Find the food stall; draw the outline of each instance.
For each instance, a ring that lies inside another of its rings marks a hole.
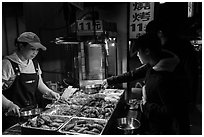
[[[79,87],[69,84],[73,82],[69,82],[63,92],[60,92],[61,96],[59,100],[56,100],[44,94],[43,98],[51,102],[39,113],[31,115],[18,118],[20,122],[6,130],[3,134],[14,135],[18,134],[23,135],[62,135],[60,134],[77,135],[81,134],[98,135],[123,134],[122,130],[118,129],[117,124],[118,118],[126,117],[128,108],[125,101],[125,89],[103,89],[102,82],[106,77],[113,75],[112,71],[117,70],[116,66],[117,66],[116,60],[117,56],[116,38],[117,36],[115,28],[116,28],[116,23],[108,23],[100,20],[96,20],[96,26],[93,25],[90,30],[80,30],[80,25],[92,23],[92,20],[78,20],[76,25],[78,25],[77,35],[81,42],[71,43],[60,39],[60,44],[69,46],[73,44],[77,51],[72,60],[73,68],[75,68],[68,72],[73,72],[76,80],[77,78]],[[114,64],[115,67],[111,69],[110,64]]]
[[[88,94],[82,90],[76,89],[69,86],[65,92],[69,90],[69,94],[63,94],[59,100],[52,101],[52,103],[47,105],[45,110],[40,113],[40,114],[33,117],[28,118],[25,122],[20,122],[7,130],[2,134],[24,134],[22,135],[28,134],[32,135],[36,134],[40,135],[45,134],[68,134],[72,135],[83,134],[92,134],[96,135],[107,134],[117,134],[115,133],[111,133],[112,126],[119,116],[118,114],[123,111],[121,106],[124,102],[124,90],[118,89],[101,89],[96,93],[92,94]],[[121,116],[126,114],[124,112]],[[117,129],[116,125],[113,127]],[[91,88],[95,91],[96,89]]]

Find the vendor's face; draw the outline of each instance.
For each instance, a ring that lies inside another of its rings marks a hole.
[[[141,63],[143,64],[147,64],[148,62],[148,56],[146,51],[142,51],[140,48],[138,52],[137,51],[137,56],[138,56]]]
[[[27,44],[27,45],[22,47],[21,52],[21,53],[25,59],[31,59],[35,58],[39,51],[39,49],[34,47],[29,44]]]

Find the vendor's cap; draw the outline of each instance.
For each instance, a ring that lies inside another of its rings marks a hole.
[[[46,50],[46,47],[42,45],[39,38],[35,33],[31,32],[25,32],[21,34],[17,39],[18,42],[24,42],[28,43],[34,47],[39,48],[43,49],[41,50]]]

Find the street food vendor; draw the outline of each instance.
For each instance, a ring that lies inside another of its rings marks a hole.
[[[41,93],[49,95],[57,99],[61,96],[47,87],[44,83],[41,76],[42,73],[39,65],[37,61],[33,60],[38,53],[40,49],[45,50],[47,48],[42,45],[38,36],[32,32],[24,32],[17,38],[15,42],[15,46],[17,46],[17,50],[11,55],[5,57],[2,61],[2,87],[3,91],[2,100],[3,113],[2,117],[3,132],[7,128],[17,123],[18,117],[16,116],[20,116],[20,108],[37,108],[37,103],[36,92],[38,89]],[[4,115],[9,113],[9,116]]]

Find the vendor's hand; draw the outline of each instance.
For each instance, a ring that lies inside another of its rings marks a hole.
[[[12,102],[11,101],[8,105],[8,112],[6,112],[6,115],[14,115],[12,116],[16,115],[20,117],[20,107]]]
[[[51,96],[58,100],[60,99],[60,97],[59,93],[57,93],[53,91],[51,91],[50,94]]]
[[[145,86],[143,86],[142,89],[142,100],[143,106],[145,104],[147,99],[146,94]]]
[[[108,84],[107,79],[104,79],[102,85],[102,87],[106,89],[108,86]]]

